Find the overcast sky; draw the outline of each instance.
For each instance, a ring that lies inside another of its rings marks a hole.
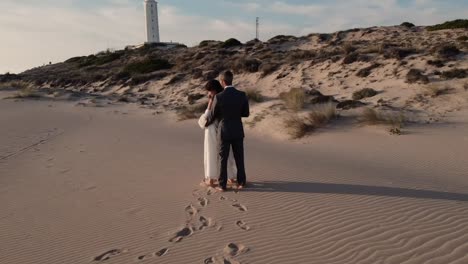
[[[357,27],[394,25],[406,21],[421,25],[434,24],[458,18],[468,18],[468,0],[462,0],[284,0],[280,1],[270,0],[160,0],[159,5],[161,36],[162,41],[180,42],[192,46],[206,39],[224,40],[233,36],[245,42],[255,37],[255,17],[261,17],[261,39],[265,40],[278,34],[303,35],[316,32],[330,32]],[[87,55],[111,48],[120,49],[128,45],[144,43],[145,39],[143,0],[0,0],[0,73],[11,72],[20,72],[29,68],[51,62],[55,63],[79,55]]]

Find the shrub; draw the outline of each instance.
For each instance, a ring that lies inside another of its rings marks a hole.
[[[444,58],[451,58],[456,56],[462,52],[454,45],[448,44],[450,45],[444,45],[436,49],[436,52],[439,57]]]
[[[458,20],[448,21],[444,23],[431,26],[427,27],[428,32],[429,31],[432,31],[448,29],[467,28],[468,28],[468,20],[466,19],[456,19]]]
[[[238,59],[234,64],[234,68],[240,72],[247,72],[254,73],[258,71],[260,66],[262,63],[258,59],[250,58],[240,58],[242,59]]]
[[[273,44],[279,44],[290,41],[293,41],[297,39],[297,37],[289,35],[278,35],[276,36],[271,38],[266,42]]]
[[[394,59],[401,60],[410,55],[416,53],[416,51],[415,49],[407,48],[400,48],[392,47],[387,49],[386,49],[383,51],[384,55],[384,57],[388,59],[392,58]]]
[[[238,40],[234,38],[231,38],[227,40],[220,46],[223,48],[229,48],[238,46],[242,46],[242,43]]]
[[[365,98],[372,97],[378,94],[378,92],[371,88],[365,88],[358,91],[354,92],[352,96],[353,100],[360,100]]]
[[[428,95],[432,97],[436,97],[441,95],[446,94],[451,91],[451,89],[447,87],[443,87],[435,85],[430,85],[426,87],[427,90],[426,95]]]
[[[441,60],[428,60],[427,63],[429,65],[431,65],[439,68],[445,66],[445,63]]]
[[[201,41],[199,45],[199,47],[205,47],[213,44],[217,44],[218,42],[219,41],[211,40],[203,40],[205,41]]]
[[[313,128],[314,127],[307,123],[305,119],[300,117],[296,115],[292,115],[287,118],[284,121],[285,127],[286,125],[287,132],[291,137],[292,139],[296,139],[304,137],[307,133],[313,129]]]
[[[369,76],[372,72],[373,69],[380,67],[380,64],[376,63],[373,64],[358,71],[356,75],[359,77],[365,77]]]
[[[311,60],[315,58],[316,56],[316,52],[308,50],[300,50],[296,49],[289,52],[288,53],[288,61],[298,61]]]
[[[172,68],[173,65],[168,62],[167,60],[163,59],[157,59],[147,58],[147,59],[137,62],[131,63],[126,66],[125,67],[123,71],[126,72],[133,74],[143,74],[152,72],[160,70],[168,69]]]
[[[265,99],[264,98],[260,92],[256,89],[246,89],[245,92],[247,96],[247,97],[250,101],[257,102],[261,102]]]
[[[399,26],[407,27],[408,28],[412,28],[416,26],[412,23],[408,22],[404,22]]]
[[[199,118],[199,116],[203,113],[204,113],[207,108],[208,104],[206,101],[205,103],[201,103],[183,107],[177,112],[178,120],[181,121],[191,119]]]
[[[336,118],[337,114],[336,113],[336,104],[331,102],[329,103],[319,104],[315,106],[313,110],[309,113],[308,118],[309,121],[312,126],[316,128],[324,125],[328,123],[331,119]]]
[[[355,48],[351,43],[347,43],[343,45],[343,50],[345,54],[349,54],[357,50],[356,46]]]
[[[7,99],[14,99],[31,98],[40,98],[41,96],[36,89],[32,89],[34,88],[28,86],[23,88],[18,92],[14,95],[10,97],[4,98]]]
[[[447,79],[451,79],[458,78],[460,79],[468,77],[468,69],[450,69],[452,70],[445,71],[441,73],[442,78]]]
[[[362,124],[371,125],[375,125],[379,124],[390,125],[394,128],[402,128],[405,122],[405,118],[403,114],[404,113],[386,113],[378,111],[374,109],[369,108],[365,108],[362,113],[360,117],[358,117],[358,121]]]
[[[275,63],[262,63],[260,66],[259,70],[260,70],[262,74],[262,75],[260,76],[265,77],[271,74],[277,70],[279,69],[279,65]]]
[[[425,84],[429,83],[429,81],[428,77],[423,74],[422,74],[421,70],[415,69],[410,69],[410,70],[407,74],[406,79],[408,83],[413,83],[420,82]]]
[[[25,89],[29,87],[29,84],[23,81],[10,81],[8,82],[0,83],[0,90],[5,89],[9,89],[18,90]]]
[[[461,42],[465,41],[468,41],[468,36],[461,36],[456,39],[459,41],[463,41]]]
[[[297,111],[301,110],[304,106],[306,97],[306,94],[304,90],[300,88],[293,88],[288,92],[280,94],[280,98],[283,99],[287,107],[292,110]]]

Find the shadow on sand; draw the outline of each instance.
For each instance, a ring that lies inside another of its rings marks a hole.
[[[468,202],[468,194],[460,193],[443,192],[427,190],[422,190],[393,187],[368,186],[364,185],[341,184],[325,183],[296,182],[276,181],[266,181],[264,182],[258,182],[250,183],[248,188],[243,191],[252,192],[277,192],[327,194],[339,194],[362,195],[372,196],[395,197],[402,197],[422,199],[426,199],[447,200]]]

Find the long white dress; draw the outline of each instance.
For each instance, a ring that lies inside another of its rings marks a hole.
[[[206,110],[204,114],[200,117],[198,123],[201,128],[204,129],[204,163],[205,179],[210,179],[217,180],[219,176],[219,163],[217,131],[217,126],[218,122],[215,122],[207,127],[205,127],[207,120],[207,115],[209,110]],[[228,163],[228,179],[237,179],[237,170],[234,157],[231,149],[229,154]]]

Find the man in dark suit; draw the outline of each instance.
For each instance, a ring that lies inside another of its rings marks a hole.
[[[207,116],[207,126],[211,125],[215,120],[219,120],[218,132],[217,133],[219,145],[220,168],[219,173],[219,186],[218,190],[222,191],[226,190],[227,182],[227,166],[230,149],[232,148],[237,168],[237,179],[238,189],[242,189],[246,183],[246,177],[244,161],[244,146],[243,142],[245,136],[242,121],[242,117],[249,117],[249,105],[247,97],[245,93],[236,89],[233,85],[233,73],[230,71],[225,71],[220,76],[220,81],[225,90],[216,95],[210,104],[210,110]]]

